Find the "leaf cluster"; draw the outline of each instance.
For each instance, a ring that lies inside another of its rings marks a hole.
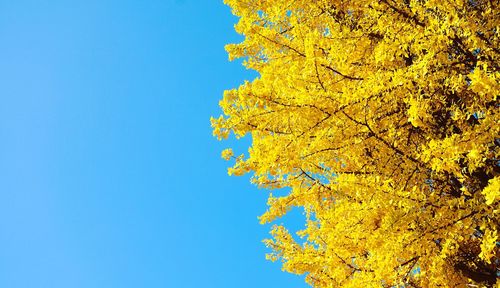
[[[251,133],[252,141],[248,157],[237,157],[231,174],[253,173],[253,181],[260,187],[290,191],[286,196],[268,198],[269,209],[260,219],[264,223],[273,221],[294,207],[304,207],[307,218],[300,242],[296,241],[285,227],[277,225],[272,231],[273,238],[265,242],[274,251],[268,255],[272,261],[282,261],[284,271],[307,275],[306,281],[315,287],[462,287],[469,284],[490,287],[496,284],[500,266],[499,234],[500,168],[500,75],[499,50],[500,6],[497,1],[465,0],[348,0],[225,0],[240,20],[234,29],[245,36],[243,42],[226,46],[231,59],[244,58],[246,67],[257,71],[260,77],[235,89],[226,91],[220,104],[224,114],[212,121],[216,137],[227,138],[231,132],[238,137]],[[232,158],[232,152],[225,151],[224,158]]]

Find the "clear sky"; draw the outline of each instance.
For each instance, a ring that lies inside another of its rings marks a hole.
[[[224,288],[306,287],[301,277],[282,272],[279,264],[266,261],[264,255],[268,251],[260,241],[268,236],[269,226],[258,225],[257,216],[264,212],[268,192],[258,190],[248,183],[248,177],[228,177],[226,170],[229,164],[220,158],[220,151],[235,143],[217,141],[212,135],[209,118],[220,114],[218,103],[223,91],[256,76],[236,62],[229,64],[223,45],[242,39],[232,31],[236,19],[221,0],[31,0],[0,0],[0,287],[15,288],[209,287]]]

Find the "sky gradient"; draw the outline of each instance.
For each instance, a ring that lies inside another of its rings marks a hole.
[[[220,150],[235,145],[242,152],[250,140],[218,142],[212,135],[209,118],[220,114],[218,103],[223,91],[255,77],[255,73],[245,70],[238,61],[230,63],[222,46],[242,39],[232,30],[236,19],[220,0],[200,1],[149,0],[139,1],[86,0],[14,1],[0,0],[0,100],[0,287],[18,288],[203,287],[231,288],[306,287],[301,277],[281,272],[280,265],[265,260],[266,249],[260,241],[268,236],[269,226],[258,225],[257,216],[265,211],[268,192],[253,188],[246,177],[228,177],[226,170],[229,164],[220,158]],[[301,213],[295,210],[290,221],[300,220]]]

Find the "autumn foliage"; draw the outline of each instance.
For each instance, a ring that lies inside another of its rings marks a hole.
[[[303,207],[306,216],[305,229],[292,236],[285,227],[277,225],[271,231],[273,238],[265,242],[273,251],[267,256],[274,261],[282,261],[284,271],[306,275],[306,281],[314,287],[481,287],[496,286],[500,267],[500,209],[500,68],[499,57],[500,1],[479,0],[225,0],[239,18],[235,30],[245,36],[243,42],[226,46],[230,59],[245,58],[245,66],[258,72],[259,78],[226,92],[221,103],[223,116],[212,119],[214,134],[219,137],[252,135],[252,143],[247,155],[233,156],[231,150],[223,151],[223,157],[236,161],[229,174],[239,175],[250,172],[254,183],[263,188],[287,191],[286,196],[269,196],[269,210],[259,218],[263,223],[272,222],[295,207]]]

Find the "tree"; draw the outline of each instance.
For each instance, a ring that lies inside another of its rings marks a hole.
[[[500,269],[499,233],[500,167],[500,125],[499,2],[484,0],[293,0],[225,0],[239,18],[235,30],[245,36],[242,43],[226,45],[231,59],[244,58],[245,67],[258,71],[259,77],[225,93],[220,103],[224,115],[211,120],[215,136],[226,139],[231,132],[238,138],[250,133],[253,141],[248,154],[232,157],[232,150],[223,151],[223,157],[236,159],[228,174],[253,173],[252,181],[261,188],[287,190],[286,197],[269,196],[269,210],[259,218],[264,223],[272,222],[294,207],[303,207],[306,215],[305,227],[296,238],[285,227],[277,225],[271,231],[273,238],[265,242],[273,251],[267,257],[283,262],[283,269],[291,273],[306,274],[306,281],[314,287],[466,287],[493,287],[497,281]]]

